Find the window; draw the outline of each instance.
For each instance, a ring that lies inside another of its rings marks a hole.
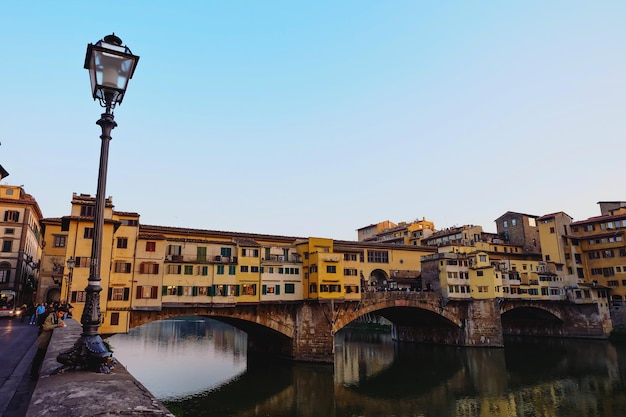
[[[249,268],[249,267],[245,265],[241,265],[243,266],[240,266],[240,271],[243,272],[248,272]]]
[[[155,252],[156,250],[156,242],[152,241],[148,241],[147,243],[146,241],[146,249],[145,247],[146,252]]]
[[[478,292],[480,293],[484,293],[488,292],[488,286],[478,286],[477,289],[478,287]]]
[[[140,264],[140,273],[143,274],[158,274],[159,272],[159,264],[152,262],[145,262]]]
[[[85,302],[86,300],[86,292],[84,291],[72,291],[71,296],[71,302]]]
[[[5,230],[5,234],[9,235],[13,235],[14,233],[14,228],[6,228]]]
[[[250,269],[251,272],[254,273],[258,273],[259,271],[259,267],[257,266],[251,266]]]
[[[167,274],[181,274],[182,270],[182,266],[180,265],[167,265]]]
[[[242,249],[242,256],[245,257],[258,257],[259,255],[259,250],[257,249]]]
[[[554,227],[550,227],[550,233],[555,233],[555,228]]]
[[[334,265],[327,265],[326,270],[327,273],[336,273],[336,266]]]
[[[12,248],[12,245],[13,241],[11,240],[4,240],[2,244],[2,252],[11,252]]]
[[[228,247],[223,247],[221,248],[220,249],[220,254],[222,257],[226,257],[230,258],[232,255],[232,248]]]
[[[487,256],[485,255],[479,255],[479,261],[482,263],[487,262]]]
[[[585,225],[584,227],[584,231],[591,232],[589,231],[594,231],[594,225],[590,224],[592,225]]]
[[[81,211],[80,216],[83,217],[94,217],[95,213],[95,205],[92,205],[88,206],[81,206]]]
[[[614,287],[619,286],[619,284],[617,280],[608,280],[607,283],[608,286],[612,286]]]
[[[111,316],[110,323],[112,325],[119,325],[119,319],[120,313],[118,312],[111,312]]]
[[[0,264],[0,283],[8,283],[10,279],[10,272],[11,267],[9,263],[4,263]]]
[[[295,284],[290,283],[286,283],[285,286],[285,294],[294,294],[295,292]]]
[[[163,295],[178,295],[178,290],[176,286],[163,286]]]
[[[485,273],[481,270],[479,270],[476,272],[477,276],[483,276],[484,274]]]
[[[234,265],[230,265],[229,268],[229,275],[236,275],[236,266]]]
[[[108,300],[113,301],[125,301],[129,299],[130,289],[131,288],[123,287],[121,288],[109,288],[108,291]]]
[[[368,250],[367,252],[368,256],[368,260],[367,261],[371,263],[389,263],[388,252],[389,251],[378,251]]]
[[[198,275],[203,276],[208,276],[208,266],[199,266],[198,269]]]
[[[90,267],[90,257],[76,257],[75,260],[75,267],[86,268]]]
[[[136,293],[136,298],[139,299],[157,299],[158,297],[158,287],[156,286],[137,286]]]
[[[114,272],[119,273],[129,273],[131,272],[132,264],[128,262],[119,262],[119,261],[114,263]]]
[[[6,222],[19,222],[19,211],[10,210],[6,210],[8,211],[5,211],[4,220]]]
[[[66,246],[66,235],[54,235],[54,237],[53,246],[56,248],[61,248]]]
[[[242,295],[256,295],[256,284],[243,284],[242,287]]]
[[[317,287],[315,283],[309,285],[309,292],[312,293],[317,293]]]
[[[88,239],[93,239],[93,235],[94,231],[93,227],[85,227],[83,235],[83,238]]]
[[[182,253],[182,247],[179,245],[168,245],[167,255],[181,255]]]
[[[224,273],[224,265],[218,265],[217,268],[217,274],[219,275],[223,275]]]
[[[193,266],[191,265],[185,265],[184,268],[184,274],[187,275],[193,275]]]
[[[117,238],[117,248],[128,248],[128,238],[124,237],[121,237]]]

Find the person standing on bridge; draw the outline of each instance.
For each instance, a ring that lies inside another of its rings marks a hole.
[[[32,364],[30,375],[31,380],[37,380],[39,376],[39,371],[45,356],[54,329],[60,327],[65,327],[62,317],[67,313],[67,309],[64,307],[60,307],[47,316],[42,327],[42,331],[37,340],[37,351]]]

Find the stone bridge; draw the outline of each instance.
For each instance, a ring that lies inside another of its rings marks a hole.
[[[248,336],[248,356],[253,359],[257,355],[276,355],[302,361],[330,362],[334,360],[334,334],[350,323],[365,315],[372,314],[384,317],[393,323],[392,333],[395,340],[402,341],[463,346],[502,347],[504,334],[543,336],[607,338],[611,330],[610,317],[600,314],[597,304],[576,304],[564,301],[496,300],[444,300],[439,294],[430,292],[391,292],[363,293],[360,301],[329,300],[325,301],[303,301],[291,303],[254,303],[225,306],[212,304],[204,305],[164,303],[160,311],[131,311],[130,328],[152,321],[184,316],[200,316],[209,317],[232,325],[246,332]]]

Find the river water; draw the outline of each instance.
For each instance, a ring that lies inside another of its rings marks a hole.
[[[405,416],[444,417],[626,417],[626,347],[605,342],[558,339],[507,340],[505,349],[461,348],[400,343],[394,343],[388,333],[345,330],[335,336],[335,366],[246,358],[246,334],[232,327],[210,319],[191,318],[150,323],[108,339],[116,358],[178,417],[245,417],[260,416],[283,417],[362,417]]]

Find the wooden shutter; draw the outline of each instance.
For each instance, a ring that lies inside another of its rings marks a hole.
[[[136,293],[136,299],[140,299],[142,298],[143,288],[142,286],[137,286]]]

